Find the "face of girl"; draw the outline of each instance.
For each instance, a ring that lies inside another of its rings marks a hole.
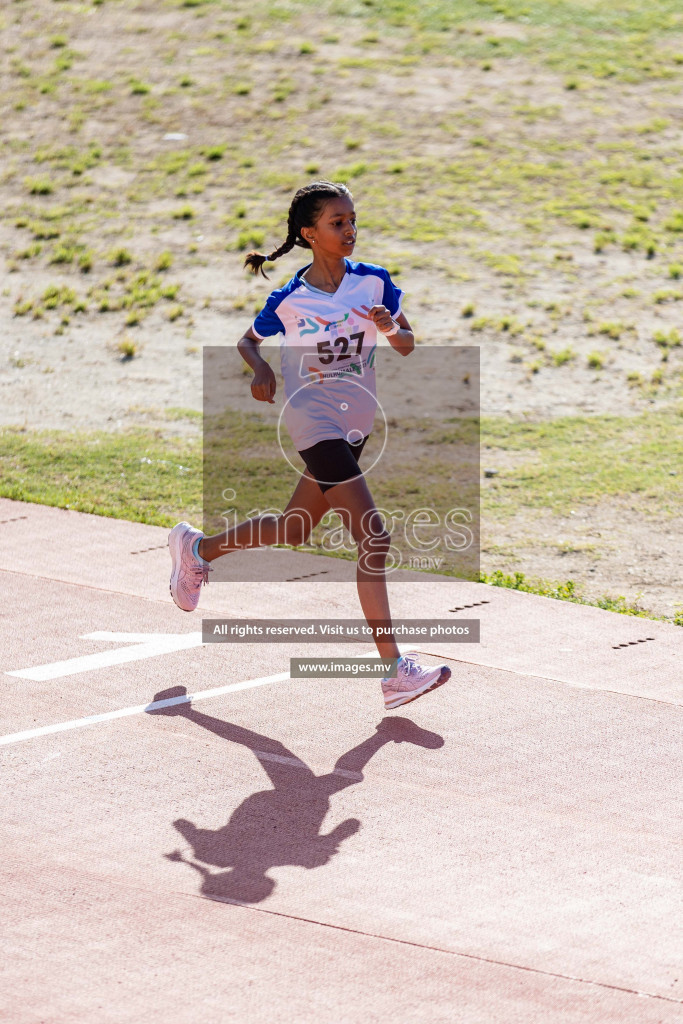
[[[340,258],[348,257],[352,254],[357,234],[355,209],[352,201],[349,197],[342,196],[331,200],[326,203],[314,227],[304,230],[306,239],[313,244],[311,246],[314,253],[318,252],[325,255]]]

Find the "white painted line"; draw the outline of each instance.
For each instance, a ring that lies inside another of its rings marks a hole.
[[[130,646],[100,652],[20,670],[6,671],[5,675],[41,682],[150,658],[177,651],[189,649],[203,645],[202,632],[175,634],[151,633],[152,634],[99,631],[82,635],[79,639],[124,643]],[[364,657],[376,656],[376,652],[371,652]],[[408,649],[403,645],[399,645],[400,650]]]
[[[290,679],[289,671],[227,685],[195,693],[158,701],[145,705],[139,705],[85,717],[81,719],[64,722],[6,735],[0,738],[0,745],[8,745],[43,736],[84,727],[89,725],[148,712],[194,701],[202,700],[241,690]],[[373,657],[375,652],[369,652],[359,657]],[[336,774],[345,774],[344,770],[338,770]],[[350,773],[349,777],[355,777],[355,773]],[[15,672],[6,674],[21,675]],[[189,637],[196,634],[184,634]]]
[[[254,750],[253,752],[259,759],[292,766],[309,769],[309,766],[299,759],[295,757],[288,757],[268,752]]]
[[[84,727],[93,724],[135,715],[184,703],[206,699],[232,692],[290,679],[289,673],[286,672],[236,683],[195,693],[154,702],[146,705],[139,705],[100,714],[88,716],[82,719],[64,722],[12,734],[0,737],[0,745],[9,745],[42,736]]]
[[[297,758],[293,757],[288,757],[267,752],[253,750],[253,752],[260,761],[269,761],[299,768],[303,768],[310,772],[312,771],[309,765]],[[363,781],[364,777],[361,773],[342,769],[333,769],[329,774],[331,774],[350,779],[354,781]]]
[[[167,640],[174,640],[176,636],[192,635],[195,636],[196,634],[140,633],[102,631],[97,631],[81,635],[79,639],[98,640],[125,643],[143,643],[155,641],[163,642]]]
[[[202,645],[202,632],[193,632],[182,634],[93,633],[84,635],[81,639],[104,640],[129,643],[133,645],[33,667],[28,669],[11,671],[4,673],[11,676],[38,681],[45,681],[157,656]]]
[[[362,773],[354,772],[348,770],[342,769],[333,769],[330,774],[337,775],[341,777],[348,778],[355,781],[363,781],[364,777]]]

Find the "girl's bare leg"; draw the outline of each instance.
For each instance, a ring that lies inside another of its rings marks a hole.
[[[368,622],[389,626],[391,620],[386,582],[385,565],[391,537],[385,530],[364,477],[360,476],[352,480],[336,485],[325,492],[325,497],[331,508],[338,512],[358,546],[357,585],[361,606]],[[382,658],[398,658],[400,654],[392,632],[377,637],[376,629],[372,627],[378,652]]]
[[[231,551],[277,544],[301,545],[326,512],[331,508],[339,513],[345,526],[358,545],[357,583],[359,598],[364,615],[369,622],[388,625],[391,620],[386,583],[385,565],[390,539],[383,526],[365,479],[361,476],[328,489],[324,494],[307,470],[300,480],[283,514],[279,516],[265,515],[248,520],[217,535],[201,538],[198,549],[199,555],[209,562]],[[398,658],[400,653],[392,633],[378,638],[373,628],[378,653],[384,658]]]
[[[198,546],[199,556],[209,562],[231,551],[277,544],[287,544],[295,547],[305,543],[311,531],[329,509],[329,505],[315,480],[306,471],[300,480],[287,506],[282,515],[263,515],[244,521],[237,526],[210,537],[203,537]]]

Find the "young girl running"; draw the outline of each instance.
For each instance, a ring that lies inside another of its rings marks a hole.
[[[391,624],[385,570],[390,541],[358,463],[371,430],[376,408],[375,353],[378,330],[387,337],[392,348],[405,357],[414,350],[414,335],[401,309],[401,291],[394,286],[387,271],[378,266],[350,261],[358,233],[352,195],[344,185],[320,180],[297,190],[290,206],[286,241],[270,255],[250,252],[244,263],[256,275],[266,262],[273,262],[296,246],[311,249],[314,261],[298,271],[283,288],[273,291],[253,323],[237,344],[241,355],[254,373],[250,391],[257,401],[274,403],[277,378],[258,350],[264,338],[282,334],[280,349],[286,401],[283,419],[306,468],[283,514],[258,516],[210,538],[183,522],[175,526],[168,537],[173,566],[170,587],[174,602],[186,612],[196,609],[202,584],[208,582],[211,561],[233,550],[276,544],[304,545],[312,529],[330,509],[338,513],[358,547],[357,584],[360,603],[382,658],[397,659],[396,676],[381,680],[386,709],[399,707],[449,680],[449,667],[423,668],[412,653],[401,656],[392,633],[376,631]]]

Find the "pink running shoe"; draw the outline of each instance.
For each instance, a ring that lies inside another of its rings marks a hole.
[[[184,611],[193,611],[197,606],[202,584],[208,583],[208,573],[212,571],[208,562],[194,555],[192,549],[197,537],[204,537],[203,533],[182,521],[171,530],[168,540],[172,563],[172,572],[170,580],[170,593],[176,605]]]
[[[414,700],[431,690],[445,683],[451,677],[451,669],[444,665],[433,668],[424,668],[418,663],[416,654],[411,652],[404,655],[398,659],[396,676],[391,678],[383,678],[381,684],[384,697],[385,709],[389,710]]]

